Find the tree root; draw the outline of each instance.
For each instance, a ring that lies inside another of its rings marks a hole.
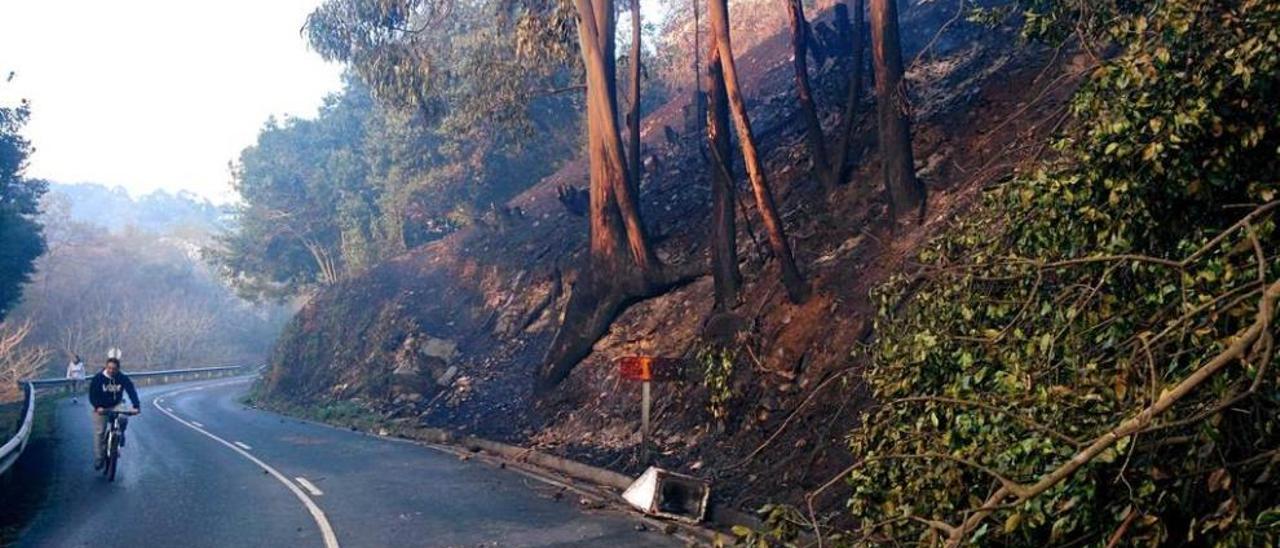
[[[537,376],[536,389],[540,393],[545,393],[563,381],[580,361],[590,355],[596,342],[605,335],[615,319],[631,305],[644,300],[662,295],[707,274],[705,264],[688,264],[677,266],[661,266],[648,275],[638,272],[625,272],[597,265],[589,265],[590,271],[573,285],[559,328],[543,360]]]

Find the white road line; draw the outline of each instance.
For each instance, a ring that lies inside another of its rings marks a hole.
[[[300,476],[295,478],[298,483],[309,492],[314,496],[320,496],[324,494],[323,492],[310,481],[303,477]]]
[[[234,444],[242,449],[246,450],[250,450],[253,448],[252,447],[242,442],[238,441],[233,441]]]
[[[326,548],[340,548],[334,531],[322,509],[301,489],[277,470],[246,451],[227,441],[181,418],[160,406],[154,399],[153,405],[174,420],[210,438],[244,457],[259,466],[287,487],[303,504],[312,516],[321,532]],[[239,380],[207,386],[214,387],[243,381]],[[173,395],[192,390],[188,388],[169,393]]]
[[[203,428],[204,428],[204,425],[202,423],[192,420],[194,421],[190,421],[191,423],[192,424],[198,427]]]

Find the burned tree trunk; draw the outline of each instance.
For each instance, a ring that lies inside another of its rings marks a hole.
[[[611,257],[619,250],[619,236],[623,236],[637,269],[645,273],[657,267],[657,261],[651,250],[640,216],[638,202],[628,173],[620,135],[617,125],[616,70],[614,59],[614,17],[612,0],[574,0],[579,13],[579,32],[587,78],[587,102],[591,207],[591,256],[594,262],[619,263]],[[621,218],[622,230],[615,226],[617,217]]]
[[[855,27],[850,27],[848,8],[842,3],[835,6],[836,38],[831,41],[836,45],[849,48],[850,62],[849,69],[850,79],[846,101],[832,152],[828,154],[826,139],[818,114],[807,69],[807,53],[814,47],[811,26],[806,21],[801,0],[786,0],[792,34],[793,60],[798,102],[806,127],[806,137],[812,158],[814,176],[819,180],[825,192],[831,194],[844,179],[846,162],[853,129],[857,116],[857,108],[861,100],[865,35],[862,30],[863,24],[864,0],[855,0]]]
[[[700,27],[700,15],[699,11],[698,0],[691,0],[693,13],[693,48],[692,63],[695,91],[693,98],[693,102],[695,113],[695,119],[701,120],[705,118],[706,99],[702,87],[702,79],[701,68],[699,64],[699,57],[701,52]]]
[[[807,66],[808,49],[810,38],[810,28],[804,14],[802,0],[785,0],[791,29],[793,56],[793,65],[798,105],[806,126],[806,136],[812,161],[812,171],[828,193],[834,190],[835,183],[827,153],[823,131],[813,96]]]
[[[859,106],[862,100],[864,59],[865,55],[865,0],[854,0],[853,15],[854,22],[851,31],[842,30],[840,34],[849,33],[852,44],[850,75],[846,101],[839,131],[836,137],[836,146],[832,161],[833,179],[837,184],[844,180],[845,168]],[[837,21],[844,21],[839,28],[843,29],[848,23],[843,3],[836,6]]]
[[[872,45],[876,77],[876,93],[879,133],[883,172],[887,192],[890,199],[890,215],[895,221],[906,212],[917,209],[922,220],[925,208],[926,194],[924,186],[915,175],[908,101],[905,92],[896,0],[871,0],[870,6]]]
[[[715,310],[720,311],[729,310],[737,305],[741,274],[738,265],[735,214],[735,186],[732,176],[731,145],[729,135],[729,113],[719,52],[713,36],[708,56],[708,106],[706,131],[713,169],[711,175],[712,215],[710,235],[711,260],[715,291]]]
[[[641,144],[640,123],[641,109],[640,105],[641,95],[641,18],[639,0],[631,0],[630,5],[632,29],[632,39],[630,55],[630,111],[627,116],[630,141],[630,175],[633,192],[637,194],[641,180]]]
[[[848,4],[842,1],[836,4],[833,9],[833,24],[836,38],[833,45],[836,57],[842,57],[850,54],[854,46],[853,41],[853,27],[850,22],[850,17]]]
[[[587,261],[573,287],[558,330],[538,371],[537,388],[545,391],[562,381],[608,329],[617,315],[633,302],[658,295],[692,279],[702,272],[702,267],[671,268],[661,265],[652,251],[640,217],[637,194],[628,169],[617,121],[616,68],[614,61],[614,8],[612,0],[575,0],[581,51],[587,76],[588,157],[590,165],[589,212],[589,247]]]
[[[801,303],[807,298],[809,289],[797,267],[770,189],[761,160],[757,151],[744,99],[741,92],[729,35],[728,11],[727,0],[709,0],[710,23],[722,64],[724,84],[733,120],[737,130],[747,173],[752,184],[753,191],[768,237],[771,249],[780,266],[782,281],[792,303]]]

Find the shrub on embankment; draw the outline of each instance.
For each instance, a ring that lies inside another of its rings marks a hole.
[[[893,540],[956,541],[1012,545],[1141,543],[1272,545],[1280,535],[1280,397],[1274,341],[1280,274],[1280,179],[1280,3],[1256,1],[1171,0],[1152,3],[1101,3],[1082,13],[1070,2],[1024,2],[1027,33],[1033,37],[1071,36],[1067,45],[1099,57],[1066,113],[1064,130],[1036,171],[993,187],[984,203],[953,231],[920,254],[920,271],[899,276],[878,291],[877,343],[868,353],[867,379],[879,404],[852,434],[851,509],[868,544]]]

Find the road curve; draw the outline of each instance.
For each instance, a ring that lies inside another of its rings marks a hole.
[[[680,546],[678,540],[650,530],[636,531],[634,518],[620,513],[583,511],[570,496],[558,501],[552,494],[558,490],[515,473],[418,446],[317,425],[243,407],[237,401],[250,384],[248,378],[143,388],[143,415],[131,422],[116,481],[113,485],[92,471],[88,406],[64,400],[56,404],[56,436],[48,500],[19,539],[18,546],[180,546],[184,548],[224,546],[596,546]]]

